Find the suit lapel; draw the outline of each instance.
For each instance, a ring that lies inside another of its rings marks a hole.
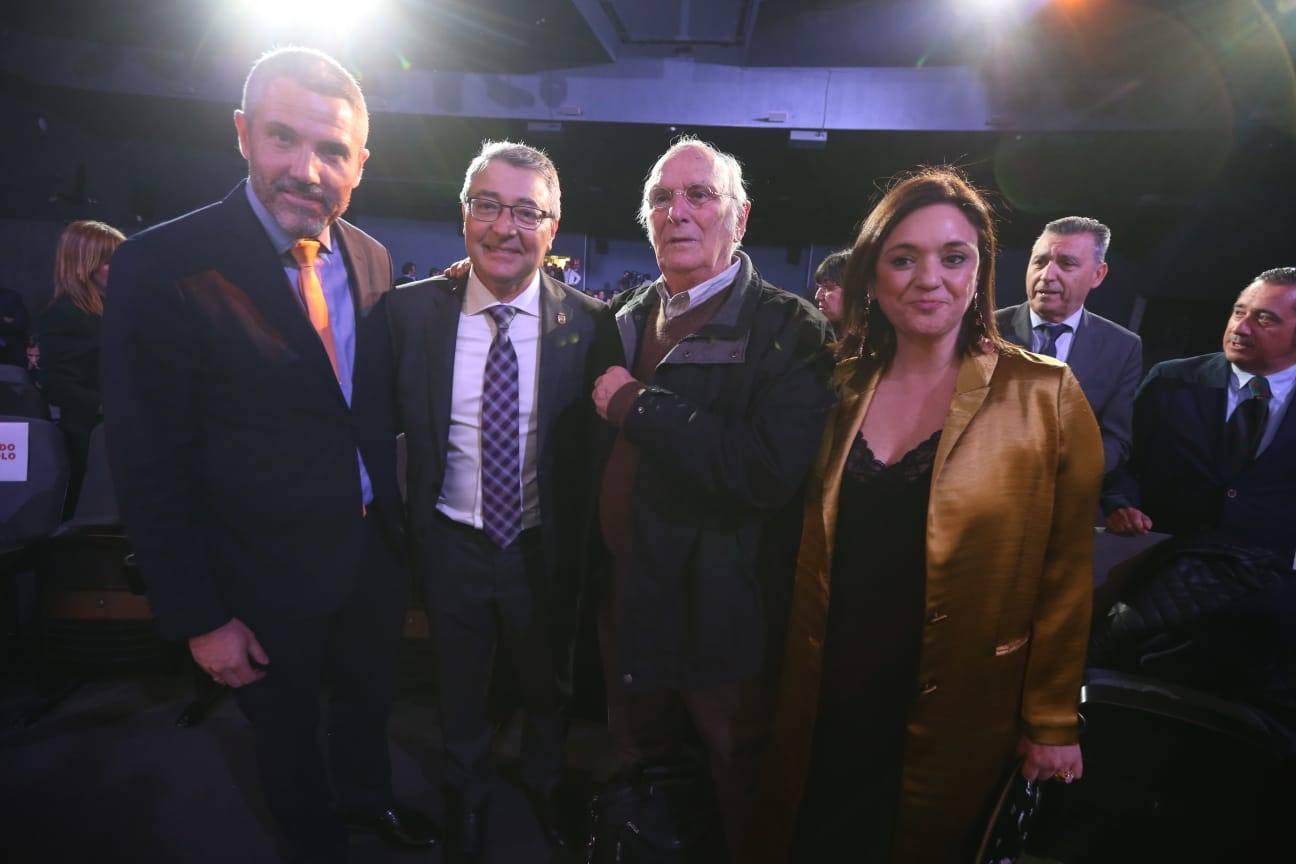
[[[427,357],[430,425],[435,435],[435,445],[443,466],[446,457],[452,402],[457,333],[465,292],[465,280],[460,279],[434,286],[429,296],[421,329],[426,336],[423,341]]]
[[[962,362],[956,383],[954,396],[941,435],[934,463],[932,484],[934,490],[939,480],[943,466],[969,424],[983,403],[989,391],[989,384],[1000,355],[992,352],[966,358]]]
[[[231,284],[239,286],[312,372],[307,378],[316,383],[345,405],[341,391],[323,346],[297,296],[297,288],[287,279],[281,260],[245,198],[244,184],[240,184],[222,203],[228,214],[228,223],[238,252],[221,265]]]
[[[1019,345],[1031,351],[1032,341],[1032,329],[1030,320],[1028,303],[1022,303],[1017,307],[1012,319],[1012,337]]]
[[[1204,430],[1211,464],[1218,466],[1225,465],[1227,445],[1225,433],[1228,383],[1230,372],[1229,366],[1222,353],[1206,363],[1197,371],[1197,385],[1191,389],[1200,419],[1200,428]]]
[[[1077,330],[1073,335],[1066,363],[1071,367],[1077,379],[1083,382],[1092,380],[1090,376],[1101,359],[1105,335],[1103,330],[1095,326],[1089,313],[1085,309],[1082,313]]]
[[[542,455],[547,452],[549,428],[554,420],[553,407],[559,403],[558,388],[568,377],[567,360],[574,352],[562,350],[563,344],[572,329],[573,310],[569,306],[564,290],[551,278],[541,273],[540,310],[540,348],[537,360],[539,381],[538,406],[538,431],[537,452]]]
[[[358,241],[351,226],[339,220],[332,227],[332,235],[346,266],[351,297],[357,325],[390,286],[386,284],[380,268],[370,255],[367,245]]]

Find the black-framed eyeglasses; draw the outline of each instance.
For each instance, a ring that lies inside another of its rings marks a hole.
[[[551,213],[533,206],[522,204],[508,205],[489,198],[472,197],[466,201],[469,216],[481,222],[496,222],[504,209],[511,211],[512,219],[515,225],[523,229],[534,230],[546,219],[553,218]]]
[[[736,198],[732,194],[719,192],[704,184],[693,184],[681,189],[671,189],[659,186],[652,187],[647,193],[646,200],[650,208],[654,210],[661,210],[669,208],[676,196],[682,196],[692,209],[700,209],[709,203],[722,197]]]

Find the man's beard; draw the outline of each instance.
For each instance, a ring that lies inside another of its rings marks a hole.
[[[254,173],[251,176],[254,191],[265,205],[278,225],[287,233],[295,237],[317,237],[340,215],[345,205],[329,195],[320,185],[299,182],[290,177],[283,176],[268,185],[262,177]],[[281,196],[284,192],[320,203],[322,213],[309,209],[305,209],[287,202]]]

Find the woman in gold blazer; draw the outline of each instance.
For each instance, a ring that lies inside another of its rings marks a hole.
[[[1011,347],[999,339],[992,314],[996,242],[991,212],[980,194],[955,170],[924,169],[893,186],[863,225],[846,274],[847,334],[836,379],[840,396],[810,478],[782,678],[751,860],[813,862],[837,848],[851,861],[970,861],[996,789],[1018,755],[1027,778],[1070,781],[1083,773],[1077,738],[1077,707],[1090,617],[1092,526],[1104,457],[1097,425],[1077,382],[1065,364]],[[843,510],[845,485],[894,472],[902,475],[871,511]],[[911,505],[910,529],[886,524],[865,549],[846,555],[873,526],[859,523],[860,511],[884,524]],[[852,612],[830,617],[834,583]],[[914,548],[898,556],[888,549],[908,535]],[[856,797],[853,783],[875,791]],[[868,631],[885,632],[881,645]]]

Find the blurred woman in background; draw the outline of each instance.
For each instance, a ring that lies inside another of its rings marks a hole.
[[[39,355],[39,382],[47,403],[59,411],[59,423],[67,440],[71,472],[71,479],[66,510],[70,513],[74,506],[84,472],[91,430],[100,421],[99,366],[100,330],[111,256],[125,238],[120,231],[102,222],[83,220],[69,224],[58,240],[54,265],[54,293],[51,302],[41,314],[37,324]]]

